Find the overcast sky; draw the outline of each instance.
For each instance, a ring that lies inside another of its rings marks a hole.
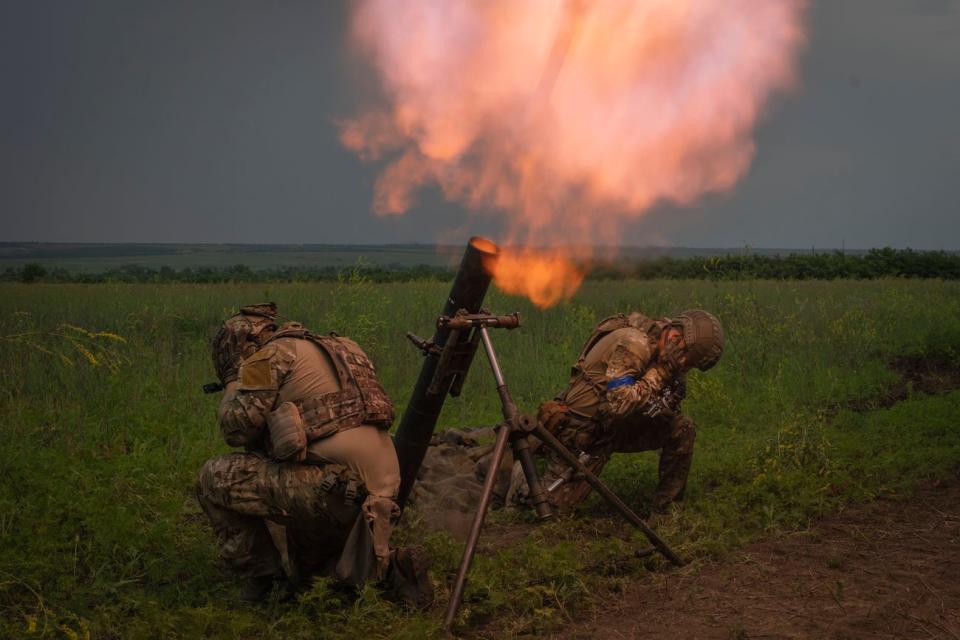
[[[166,0],[162,1],[0,0],[0,241],[362,243],[458,241],[474,233],[497,234],[490,219],[469,222],[461,209],[429,195],[405,217],[381,220],[369,212],[377,166],[366,165],[340,146],[332,120],[352,113],[371,76],[345,49],[347,6],[325,1]],[[810,12],[810,41],[801,61],[801,87],[775,101],[757,133],[758,152],[750,172],[731,195],[711,198],[690,209],[656,210],[627,230],[629,244],[713,247],[898,247],[960,249],[960,0],[819,0]]]

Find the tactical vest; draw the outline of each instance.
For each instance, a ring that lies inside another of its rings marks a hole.
[[[590,350],[602,339],[614,331],[629,327],[636,328],[650,336],[652,340],[657,341],[664,325],[663,321],[657,321],[635,312],[629,316],[622,314],[608,317],[599,323],[583,345],[576,362],[571,369],[571,386],[582,377],[602,399],[606,394],[606,382],[602,377],[590,374],[585,368],[585,359]]]
[[[350,339],[332,333],[326,336],[315,335],[299,324],[291,323],[281,329],[271,338],[270,342],[282,338],[296,338],[310,341],[323,351],[335,368],[341,388],[337,391],[293,402],[301,416],[307,441],[312,441],[331,436],[336,433],[365,424],[374,426],[382,430],[388,430],[394,421],[394,406],[377,378],[373,363],[357,343]]]

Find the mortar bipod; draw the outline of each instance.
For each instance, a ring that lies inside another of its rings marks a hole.
[[[519,460],[529,488],[529,499],[540,518],[548,518],[552,515],[545,493],[540,482],[527,440],[529,435],[534,435],[585,478],[588,483],[620,512],[628,522],[643,532],[655,549],[676,566],[682,566],[686,563],[621,500],[568,449],[548,431],[534,419],[519,412],[507,388],[487,327],[515,328],[520,326],[519,315],[495,316],[484,313],[471,315],[459,311],[453,318],[441,316],[438,325],[443,322],[453,330],[462,330],[469,327],[481,337],[497,386],[505,421],[496,427],[497,435],[481,494],[464,550],[444,619],[444,627],[447,631],[451,629],[462,599],[467,576],[475,554],[481,530],[490,504],[498,473],[508,441],[512,444],[515,459]],[[513,320],[500,325],[500,319],[513,318]]]

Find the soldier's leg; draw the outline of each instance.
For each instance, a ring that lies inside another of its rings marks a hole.
[[[661,450],[659,464],[659,482],[651,507],[653,511],[663,513],[667,511],[671,502],[682,499],[685,489],[692,461],[696,431],[695,425],[691,419],[678,413],[671,421]]]
[[[268,461],[262,474],[260,489],[269,519],[286,526],[288,545],[297,564],[298,572],[305,578],[311,575],[330,575],[355,585],[363,584],[371,575],[372,561],[365,558],[373,555],[373,550],[367,550],[365,544],[352,545],[351,540],[359,522],[367,523],[363,508],[373,497],[368,495],[364,501],[365,488],[356,473],[340,464],[317,465],[294,462],[277,463]],[[364,557],[355,568],[352,564],[349,568],[360,572],[348,576],[342,566],[346,555],[352,561]]]
[[[549,470],[544,479],[545,488],[556,487],[547,494],[551,503],[559,514],[571,513],[577,504],[587,498],[592,491],[592,487],[583,476],[573,470],[565,463],[561,461],[558,465]],[[584,456],[580,459],[594,475],[599,475],[611,456],[610,446],[585,452],[589,457]],[[556,483],[558,479],[562,480],[558,487]]]
[[[653,511],[662,513],[667,511],[671,502],[682,498],[692,460],[696,430],[693,421],[680,413],[672,415],[644,419],[640,422],[618,430],[613,451],[627,453],[655,450],[660,449],[658,481],[651,507]]]
[[[279,577],[283,574],[279,556],[261,515],[247,512],[246,506],[260,502],[257,489],[260,470],[265,462],[254,455],[237,453],[206,461],[198,475],[197,494],[198,501],[208,517],[216,535],[220,559],[228,571],[242,578]]]
[[[239,576],[250,577],[282,574],[279,555],[264,523],[265,519],[299,528],[305,527],[319,533],[326,531],[332,534],[350,528],[360,509],[326,490],[324,480],[331,471],[323,467],[296,463],[277,463],[250,453],[234,453],[208,461],[202,468],[198,478],[198,498],[216,532],[222,560],[228,569]]]
[[[565,420],[558,425],[554,434],[571,452],[578,456],[593,474],[599,475],[611,456],[612,448],[609,438],[605,436],[600,425],[592,422],[573,420]],[[555,510],[562,514],[570,512],[591,493],[592,488],[588,482],[548,447],[542,445],[541,450],[545,452],[548,465],[543,478],[543,486],[549,490],[548,497]]]

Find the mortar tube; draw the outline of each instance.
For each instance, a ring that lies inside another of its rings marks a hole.
[[[394,437],[394,442],[399,462],[401,481],[397,501],[402,510],[411,492],[434,431],[452,380],[431,395],[429,389],[439,362],[439,355],[431,353],[426,355],[422,368]],[[476,236],[470,239],[465,251],[450,291],[440,315],[452,316],[461,308],[472,314],[479,313],[492,278],[491,271],[499,251],[497,245],[488,239]],[[450,329],[438,326],[432,340],[438,349],[442,350],[450,334]],[[470,341],[469,331],[459,332],[459,339],[463,342]]]

